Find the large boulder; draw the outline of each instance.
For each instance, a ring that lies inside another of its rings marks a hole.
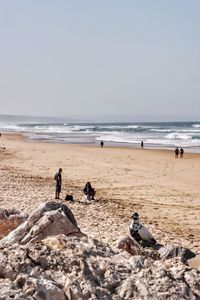
[[[77,223],[72,212],[66,205],[52,201],[51,202],[43,203],[36,209],[32,212],[28,219],[0,241],[0,247],[2,247],[16,243],[25,244],[41,240],[49,236],[61,234],[70,235],[81,235],[80,229],[78,228]]]
[[[7,235],[13,230],[26,220],[28,218],[28,214],[27,214],[15,209],[0,209],[0,239]]]

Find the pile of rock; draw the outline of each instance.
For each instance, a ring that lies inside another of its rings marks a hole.
[[[1,241],[0,260],[0,299],[46,299],[50,300],[85,299],[112,299],[116,300],[127,299],[200,299],[200,274],[198,270],[190,267],[183,263],[187,252],[182,247],[182,252],[170,246],[162,247],[162,253],[154,250],[142,249],[131,237],[126,237],[119,241],[118,248],[112,249],[107,245],[83,235],[79,229],[72,213],[65,205],[51,202],[40,207],[21,225]],[[59,220],[63,220],[54,232],[47,234],[47,227],[53,228],[47,220],[58,225]],[[54,233],[58,234],[60,228],[63,234],[55,235]],[[71,227],[67,229],[66,224]],[[22,232],[26,233],[20,236]]]

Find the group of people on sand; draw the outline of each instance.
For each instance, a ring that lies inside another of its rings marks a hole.
[[[61,188],[62,184],[62,168],[59,168],[57,172],[56,172],[54,176],[55,184],[55,199],[60,199]],[[92,201],[90,200],[95,200],[94,197],[96,193],[95,189],[93,188],[92,187],[90,182],[87,182],[84,188],[83,189],[84,197],[86,202],[87,201],[89,203]]]
[[[60,199],[61,188],[62,184],[62,168],[59,168],[57,172],[56,172],[54,176],[55,184],[55,199]],[[83,190],[84,196],[86,202],[91,203],[91,200],[94,200],[94,197],[96,193],[94,188],[92,187],[90,182],[87,182]],[[101,141],[100,144],[101,148],[105,147],[104,146],[104,141]],[[70,198],[73,199],[73,196],[71,195],[67,195],[69,199]]]
[[[129,231],[131,236],[135,241],[143,246],[148,247],[150,246],[153,247],[158,244],[157,243],[157,242],[147,228],[140,222],[139,218],[139,214],[137,212],[133,213],[131,217],[132,221],[129,227]],[[62,168],[59,168],[57,172],[55,173],[54,178],[56,182],[55,187],[55,199],[60,199],[61,188],[62,184]],[[92,188],[91,183],[87,182],[83,190],[85,201],[85,203],[91,203],[91,200],[95,200],[94,197],[96,193],[94,188]]]
[[[180,154],[180,158],[183,158],[184,152],[183,148],[180,148],[180,149],[177,147],[176,146],[175,153],[175,158],[178,158]]]

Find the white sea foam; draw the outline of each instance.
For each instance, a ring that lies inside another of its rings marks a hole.
[[[107,136],[103,135],[103,136],[98,137],[95,139],[99,141],[101,140],[109,142],[122,143],[127,143],[138,144],[139,142],[138,140],[130,139],[126,138],[122,136],[118,136],[108,135]]]
[[[193,124],[192,127],[200,128],[200,124]]]
[[[171,132],[174,130],[170,129],[150,129],[150,131],[155,132]]]
[[[171,133],[166,135],[165,138],[168,139],[181,139],[185,140],[192,139],[192,136],[190,135],[180,133],[174,132]]]

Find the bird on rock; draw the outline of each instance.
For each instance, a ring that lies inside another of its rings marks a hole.
[[[153,236],[145,226],[141,223],[140,224],[139,218],[139,214],[136,212],[132,214],[131,217],[133,220],[130,225],[129,228],[130,233],[133,238],[139,243],[143,241],[148,242],[155,244],[157,243]]]

